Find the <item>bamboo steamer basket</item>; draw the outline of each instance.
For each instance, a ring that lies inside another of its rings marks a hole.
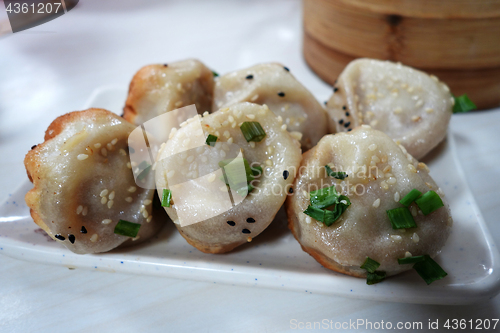
[[[448,84],[455,95],[466,93],[480,108],[488,108],[500,105],[500,0],[303,0],[304,26],[304,39],[303,50],[306,62],[322,79],[332,84],[348,63],[356,58],[364,57],[397,61],[435,75]]]

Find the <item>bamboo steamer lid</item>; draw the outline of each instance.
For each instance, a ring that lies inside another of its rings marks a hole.
[[[304,0],[304,55],[308,64],[321,78],[332,84],[343,69],[352,60],[359,57],[365,57],[398,61],[436,75],[449,85],[455,95],[467,93],[480,109],[500,105],[500,1],[482,0]]]

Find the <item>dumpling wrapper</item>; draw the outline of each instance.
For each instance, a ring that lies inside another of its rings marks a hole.
[[[300,142],[304,151],[314,146],[328,131],[327,115],[322,107],[311,93],[281,64],[273,63],[255,65],[249,68],[226,74],[216,79],[214,94],[213,110],[217,110],[241,102],[250,102],[262,105],[267,105],[276,116],[281,116],[289,131],[303,134],[294,135]]]
[[[452,220],[447,203],[442,192],[430,176],[426,165],[415,160],[406,152],[404,147],[396,145],[393,140],[383,133],[364,125],[348,133],[340,133],[326,136],[312,149],[304,154],[299,173],[294,184],[294,195],[287,199],[286,206],[290,229],[305,251],[311,255],[325,267],[335,271],[359,277],[366,277],[366,271],[360,268],[367,256],[381,264],[378,269],[392,275],[411,269],[412,265],[399,265],[396,259],[405,257],[408,253],[414,256],[427,254],[433,257],[439,253],[450,233]],[[413,202],[409,208],[413,213],[417,228],[393,230],[386,210],[403,207],[398,201],[408,194],[413,188],[425,193],[430,190],[436,191],[446,205],[424,217],[418,211],[418,206]],[[338,192],[348,196],[351,204],[334,224],[328,227],[303,213],[310,204],[310,191],[335,185]],[[335,171],[343,171],[348,173],[348,177],[341,181],[326,175],[325,167],[327,163]]]
[[[199,250],[208,253],[222,253],[227,252],[259,235],[272,221],[285,200],[301,159],[300,143],[288,133],[274,114],[265,106],[249,103],[240,103],[204,116],[193,117],[170,135],[170,139],[160,150],[156,164],[156,179],[159,196],[167,188],[172,191],[172,206],[165,209],[184,238]],[[263,175],[253,182],[255,189],[246,196],[240,195],[231,187],[232,198],[236,204],[232,205],[219,163],[220,160],[232,159],[241,153],[251,166],[261,165],[264,170]],[[239,125],[246,121],[259,122],[267,135],[259,142],[246,142]],[[219,138],[213,147],[204,144],[209,133]],[[181,227],[181,214],[187,224],[203,217],[201,222]]]
[[[369,59],[359,59],[351,62],[340,75],[334,87],[334,92],[327,104],[326,108],[329,115],[330,127],[338,132],[347,131],[363,124],[369,125],[373,128],[383,132],[405,147],[410,154],[418,159],[422,158],[445,138],[452,111],[454,100],[448,87],[433,76],[399,63]]]
[[[195,104],[199,114],[207,111],[211,112],[214,84],[212,71],[199,61],[194,59],[189,59],[163,65],[159,64],[155,65],[149,65],[142,68],[135,74],[130,84],[128,97],[124,109],[124,118],[130,122],[139,125],[159,115],[188,105]]]
[[[72,112],[55,119],[47,130],[44,143],[38,145],[27,154],[24,162],[28,175],[35,187],[26,194],[25,199],[34,220],[51,238],[63,244],[72,251],[79,254],[105,252],[115,248],[130,238],[113,233],[114,229],[120,219],[139,224],[151,223],[151,212],[154,189],[143,189],[135,183],[133,172],[127,165],[129,159],[127,137],[136,127],[111,112],[100,109],[90,109],[83,111]],[[144,232],[139,231],[139,235],[152,236],[151,229],[159,229],[148,226]],[[140,209],[144,203],[145,209]]]

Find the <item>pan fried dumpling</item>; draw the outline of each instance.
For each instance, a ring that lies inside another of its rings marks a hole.
[[[327,104],[327,111],[330,116],[330,126],[338,132],[347,131],[362,124],[368,124],[373,128],[383,132],[405,147],[410,154],[418,159],[422,158],[440,142],[444,139],[452,112],[454,101],[448,87],[434,76],[430,76],[423,72],[397,63],[370,59],[359,59],[351,62],[340,75],[334,87],[334,92]]]
[[[46,131],[44,143],[38,145],[27,154],[24,161],[28,175],[35,187],[27,193],[25,198],[35,222],[53,239],[63,244],[72,251],[80,254],[105,252],[117,247],[130,238],[113,233],[119,219],[138,224],[152,223],[151,209],[154,190],[141,188],[136,184],[129,160],[128,145],[128,136],[136,127],[123,119],[108,111],[100,109],[90,109],[84,111],[72,112],[57,118]]]
[[[367,125],[363,125],[350,132],[325,136],[314,148],[304,154],[299,173],[294,184],[294,195],[287,199],[286,206],[290,229],[305,251],[311,255],[325,267],[339,272],[359,277],[366,277],[366,271],[360,268],[367,256],[381,264],[378,269],[392,275],[410,269],[412,265],[399,265],[397,259],[408,256],[429,255],[433,257],[439,253],[450,233],[452,220],[448,206],[442,192],[430,176],[427,166],[412,158],[402,146],[398,146],[392,139],[382,132],[372,129]],[[348,199],[340,197],[339,202],[344,204],[344,210],[335,222],[329,226],[304,213],[311,203],[311,191],[334,186],[338,194],[345,195]],[[422,215],[414,201],[408,208],[398,202],[414,189],[424,193],[432,190],[438,194],[444,205],[426,216]],[[417,228],[393,229],[386,210],[401,208],[413,216]],[[341,180],[327,174],[326,164],[334,172],[346,172],[348,176]]]
[[[302,134],[294,134],[300,141],[304,151],[309,149],[317,143],[328,131],[327,116],[325,111],[312,94],[301,84],[295,78],[285,66],[275,63],[261,64],[245,69],[227,74],[216,79],[213,108],[215,110],[226,107],[239,102],[250,102],[268,106],[276,116],[280,116],[290,132],[298,132]]]
[[[148,65],[140,69],[134,76],[130,84],[129,93],[124,110],[124,118],[130,122],[139,125],[153,118],[166,112],[174,110],[184,106],[195,104],[197,109],[200,114],[206,111],[211,111],[211,108],[214,84],[212,71],[201,62],[194,59],[180,61],[167,64]]]
[[[165,208],[181,234],[189,243],[201,251],[208,253],[222,253],[227,252],[259,235],[271,222],[285,200],[301,159],[300,143],[282,127],[282,123],[267,107],[245,102],[236,104],[213,113],[191,118],[176,131],[170,134],[170,139],[161,147],[156,164],[156,178],[157,188],[160,195],[166,190],[171,191],[172,205]],[[245,128],[249,122],[263,130],[251,133],[260,135],[249,141],[244,137],[244,132],[240,127]],[[234,178],[241,176],[239,180]]]

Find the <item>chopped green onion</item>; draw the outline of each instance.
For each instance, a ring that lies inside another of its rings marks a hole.
[[[218,73],[212,70],[213,77],[217,77],[220,75]]]
[[[398,264],[409,264],[414,263],[413,267],[417,272],[424,280],[428,285],[437,280],[444,278],[448,274],[428,255],[423,255],[421,256],[417,256],[406,258],[398,259]]]
[[[120,219],[117,225],[115,226],[114,233],[117,234],[124,236],[135,238],[137,235],[141,226],[141,224],[135,223],[130,222],[123,220]]]
[[[376,270],[380,265],[378,262],[368,257],[367,256],[364,262],[360,267],[361,268],[367,270],[367,272],[372,273],[374,273]]]
[[[138,168],[139,170],[143,170],[138,174],[137,179],[139,181],[144,179],[149,173],[152,167],[150,164],[145,161],[143,161],[139,164]]]
[[[259,122],[244,122],[240,127],[241,130],[247,142],[253,141],[256,142],[260,142],[266,135],[266,134]]]
[[[417,189],[413,189],[404,197],[399,201],[401,204],[407,207],[419,197],[423,194],[418,190]]]
[[[215,147],[215,144],[218,138],[217,136],[210,134],[209,134],[206,140],[206,144],[213,147],[214,145]]]
[[[386,212],[390,220],[393,229],[402,229],[413,228],[417,227],[412,215],[409,210],[405,207],[396,208],[391,210],[387,210]]]
[[[425,260],[425,256],[423,255],[419,256],[417,256],[402,258],[398,258],[398,264],[402,265],[405,264],[411,264]]]
[[[236,189],[236,192],[243,197],[246,193],[250,193],[254,188],[251,184],[253,180],[261,175],[263,171],[262,167],[256,166],[251,167],[247,160],[243,157],[243,161],[245,169],[245,173],[244,176],[239,167],[238,168],[238,163],[232,163],[232,161],[236,161],[236,159],[229,159],[223,160],[219,162],[219,166],[224,169],[225,175],[222,180],[229,186],[233,189]]]
[[[431,190],[424,194],[419,198],[415,201],[424,215],[427,215],[440,208],[444,206],[442,200],[437,193]]]
[[[466,94],[463,95],[458,97],[453,96],[454,100],[455,98],[455,103],[453,107],[453,113],[462,113],[470,111],[477,109],[477,106],[470,100]]]
[[[367,283],[368,285],[372,285],[380,282],[385,279],[386,275],[386,272],[382,271],[376,271],[372,273],[368,272],[367,273]]]
[[[332,187],[325,188],[315,191],[310,192],[310,204],[304,212],[307,215],[323,223],[327,226],[332,225],[344,212],[351,203],[348,197],[337,193],[335,186],[330,186]],[[333,207],[333,209],[327,209]]]
[[[335,172],[327,165],[325,165],[325,168],[328,176],[334,177],[334,178],[342,180],[349,176],[345,173],[347,172]]]
[[[170,190],[168,189],[163,189],[162,199],[161,204],[162,207],[170,207],[170,204],[172,195]]]

